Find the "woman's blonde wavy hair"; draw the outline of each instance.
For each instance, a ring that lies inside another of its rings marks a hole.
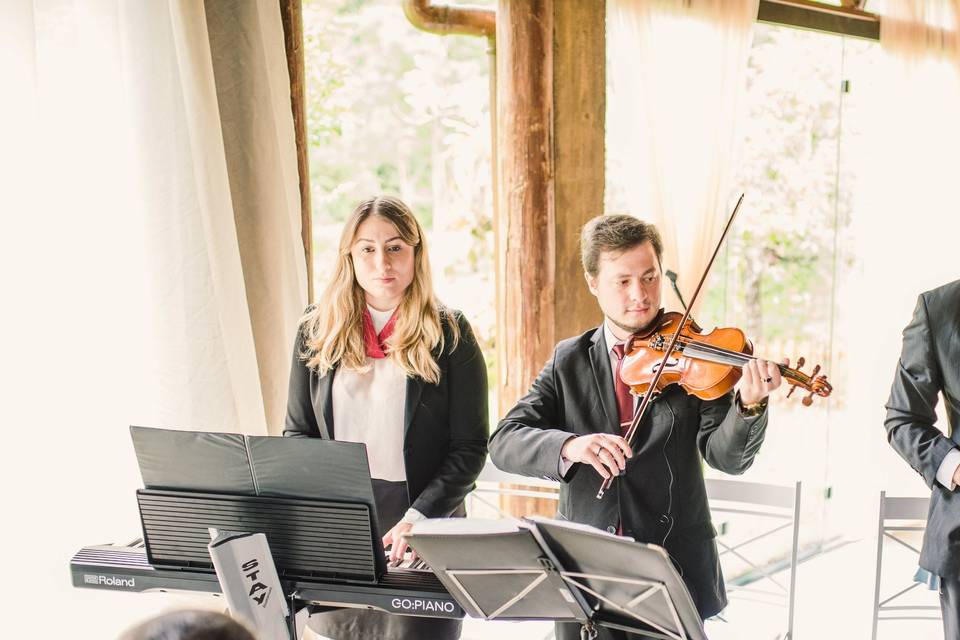
[[[368,370],[362,318],[366,303],[364,292],[356,280],[351,252],[359,226],[370,216],[379,216],[395,225],[403,241],[414,248],[414,275],[400,302],[394,331],[387,341],[387,355],[410,377],[417,376],[434,385],[439,382],[440,370],[434,353],[443,352],[445,340],[440,316],[449,316],[449,311],[435,298],[425,237],[422,228],[407,205],[395,197],[379,196],[360,203],[345,223],[340,239],[337,261],[331,277],[317,304],[307,311],[300,324],[304,337],[304,347],[299,356],[321,376],[338,366],[362,372]],[[461,335],[455,318],[449,317],[451,348],[455,348]]]

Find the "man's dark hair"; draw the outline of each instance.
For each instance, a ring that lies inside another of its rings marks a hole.
[[[126,631],[119,640],[256,640],[254,635],[244,626],[226,615],[213,611],[186,610],[162,614]]]
[[[651,242],[659,263],[662,258],[662,243],[660,235],[655,226],[644,222],[630,215],[600,215],[588,221],[583,227],[581,234],[581,260],[585,272],[594,277],[597,275],[600,255],[604,252],[620,253],[633,248],[647,241]]]

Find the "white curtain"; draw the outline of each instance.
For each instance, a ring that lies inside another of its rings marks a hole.
[[[960,11],[960,3],[956,0],[897,0],[877,3],[876,10],[883,14],[881,25],[881,46],[902,63],[922,66],[931,60],[941,60],[954,65],[960,65],[960,34],[957,30]]]
[[[138,190],[148,260],[149,288],[156,300],[151,306],[154,351],[150,355],[153,391],[141,406],[152,413],[153,423],[250,432],[276,432],[282,425],[290,353],[297,318],[305,306],[305,268],[300,237],[299,193],[287,70],[278,5],[262,3],[230,3],[214,0],[205,3],[187,2],[124,4],[122,14],[134,24],[124,45],[129,63],[124,80],[128,87]]]
[[[842,136],[843,175],[851,181],[849,192],[853,198],[848,238],[842,239],[850,253],[840,256],[844,278],[838,281],[834,341],[844,375],[834,379],[842,403],[831,410],[829,444],[831,485],[835,488],[830,513],[831,529],[849,540],[861,540],[861,550],[852,553],[857,566],[836,565],[835,574],[843,577],[843,593],[851,598],[850,610],[869,611],[876,549],[876,524],[880,490],[894,496],[929,496],[930,492],[918,474],[889,447],[884,429],[885,407],[902,345],[901,330],[910,321],[919,293],[960,278],[957,244],[960,233],[960,184],[957,180],[957,154],[960,149],[960,68],[956,1],[892,0],[884,6],[872,1],[867,8],[881,13],[881,52],[846,57],[852,82],[849,109],[845,109]],[[888,541],[883,562],[887,579],[908,586],[916,568],[915,557],[898,556]],[[866,637],[870,632],[868,615],[846,620],[846,637]],[[936,594],[920,593],[913,602],[936,603]],[[885,588],[882,598],[896,591]],[[940,427],[946,429],[941,410]]]
[[[608,43],[611,84],[608,124],[608,170],[616,187],[623,190],[631,214],[656,224],[664,239],[664,269],[675,270],[683,296],[688,302],[734,202],[730,189],[735,159],[736,125],[745,88],[745,74],[753,24],[757,16],[758,0],[614,0],[611,6]],[[680,308],[668,286],[665,301],[667,307]]]
[[[850,405],[865,407],[861,424],[870,447],[870,458],[880,473],[868,476],[868,484],[877,492],[929,494],[919,477],[888,445],[880,430],[886,401],[900,351],[902,328],[909,322],[919,293],[960,278],[957,244],[960,233],[960,183],[957,178],[960,127],[960,14],[956,0],[900,0],[873,7],[883,13],[881,28],[882,54],[862,92],[865,116],[856,126],[862,132],[852,140],[851,152],[863,160],[856,192],[858,214],[852,221],[855,263],[852,277],[838,298],[843,307],[862,311],[838,314],[843,321],[837,332],[849,340],[849,359],[858,374],[851,378]]]
[[[69,587],[68,559],[81,545],[127,541],[140,534],[134,492],[140,483],[126,428],[129,424],[264,433],[281,429],[290,356],[297,319],[306,302],[306,272],[301,241],[296,156],[279,4],[214,1],[8,0],[0,3],[0,287],[4,302],[0,322],[3,441],[0,452],[7,488],[0,544],[9,552],[7,571],[19,579],[4,583],[0,597],[11,609],[1,628],[9,638],[57,633],[76,638],[115,637],[127,624],[171,603],[162,596],[125,597]]]

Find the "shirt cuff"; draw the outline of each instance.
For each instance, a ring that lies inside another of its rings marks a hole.
[[[954,448],[945,456],[938,469],[936,475],[936,479],[938,483],[952,491],[956,489],[956,485],[952,480],[958,466],[960,466],[960,449]]]
[[[427,519],[425,515],[415,509],[411,507],[405,513],[401,521],[402,522],[413,524],[414,523]]]
[[[739,416],[744,419],[750,419],[755,418],[763,414],[767,408],[769,400],[769,395],[758,402],[748,405],[744,405],[741,400],[739,389],[735,395],[735,403]]]

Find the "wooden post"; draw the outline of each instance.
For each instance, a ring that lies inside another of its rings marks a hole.
[[[295,138],[297,152],[301,208],[301,235],[305,253],[309,303],[314,301],[314,278],[312,260],[312,214],[306,125],[305,64],[304,57],[302,11],[302,0],[280,0],[280,7],[286,50],[288,72],[290,80],[291,106],[294,120]]]
[[[599,324],[599,309],[586,287],[579,258],[579,229],[586,220],[603,212],[605,93],[605,1],[569,2],[562,0],[500,0],[497,12],[498,177],[497,238],[497,322],[499,376],[498,401],[500,416],[510,409],[525,392],[550,355],[556,342]],[[520,515],[536,512],[553,515],[556,503],[512,497],[504,502],[511,511]]]
[[[555,341],[576,335],[599,324],[602,316],[596,301],[586,286],[580,259],[580,232],[584,223],[593,217],[604,213],[605,171],[605,126],[606,92],[605,49],[606,1],[568,2],[557,0],[554,9],[554,131],[556,270],[557,274],[554,299]]]
[[[497,305],[499,384],[499,407],[501,416],[521,396],[550,354],[555,338],[554,290],[556,270],[554,201],[553,110],[553,0],[500,0],[497,13],[498,147],[499,153],[497,242],[498,258]]]

